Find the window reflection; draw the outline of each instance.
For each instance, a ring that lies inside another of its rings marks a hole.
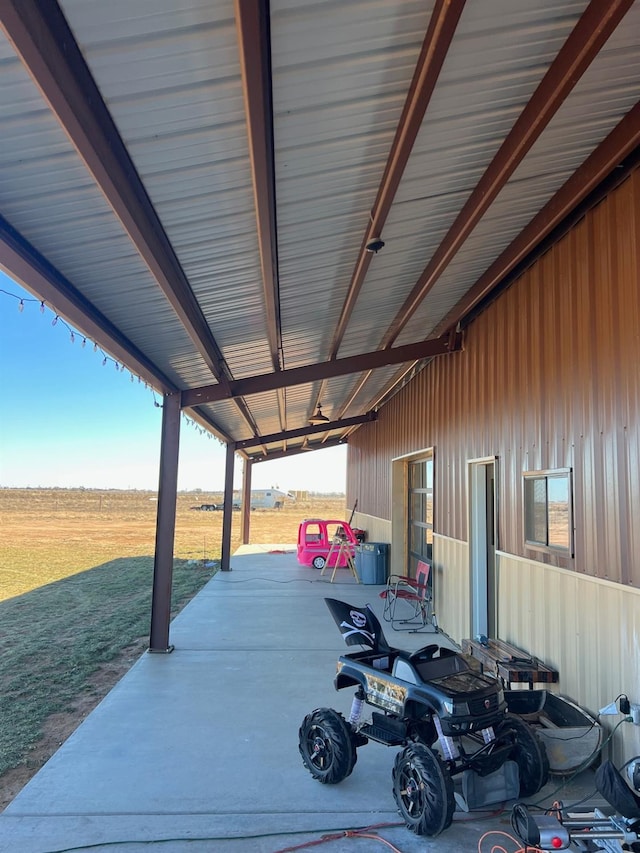
[[[525,541],[527,545],[546,549],[570,552],[572,543],[571,496],[570,470],[564,470],[524,473],[524,503]]]

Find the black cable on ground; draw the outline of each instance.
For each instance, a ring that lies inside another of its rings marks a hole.
[[[335,837],[352,837],[362,833],[375,831],[379,829],[403,827],[403,822],[375,824],[361,827],[339,827],[331,830],[321,829],[284,831],[233,836],[181,837],[140,840],[134,840],[104,841],[96,843],[65,848],[50,849],[47,853],[73,853],[105,847],[114,847],[128,845],[145,845],[184,842],[194,843],[201,842],[227,842],[253,840],[301,835],[312,835],[319,834],[324,838],[335,833],[340,833]],[[292,850],[298,848],[286,848]]]

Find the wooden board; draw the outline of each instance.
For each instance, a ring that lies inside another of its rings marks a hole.
[[[506,686],[512,683],[527,683],[532,687],[534,683],[557,683],[559,676],[558,672],[514,646],[501,640],[489,639],[486,645],[472,639],[462,639],[462,651],[479,661],[484,672],[490,673],[501,679]]]

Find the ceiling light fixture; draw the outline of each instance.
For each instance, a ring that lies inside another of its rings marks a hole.
[[[365,247],[366,251],[370,253],[376,254],[385,246],[385,242],[379,237],[374,237],[366,242]]]
[[[329,423],[330,419],[322,413],[321,406],[318,402],[316,413],[309,418],[309,423],[316,424]]]

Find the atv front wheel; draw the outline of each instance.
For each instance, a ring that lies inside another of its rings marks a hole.
[[[528,797],[537,793],[547,783],[549,772],[549,763],[544,744],[539,740],[534,731],[523,719],[511,714],[506,715],[506,725],[515,732],[515,745],[511,757],[518,764],[520,781],[519,792],[519,797]]]
[[[299,750],[305,765],[315,779],[325,784],[337,784],[350,775],[357,761],[357,753],[351,728],[340,713],[328,708],[320,708],[305,717],[299,731]]]
[[[327,560],[322,556],[315,556],[312,562],[312,566],[316,569],[323,569]]]
[[[412,744],[397,755],[393,770],[393,793],[400,812],[408,828],[418,835],[436,836],[451,825],[455,805],[453,783],[448,769],[437,754],[431,749],[420,744]]]

